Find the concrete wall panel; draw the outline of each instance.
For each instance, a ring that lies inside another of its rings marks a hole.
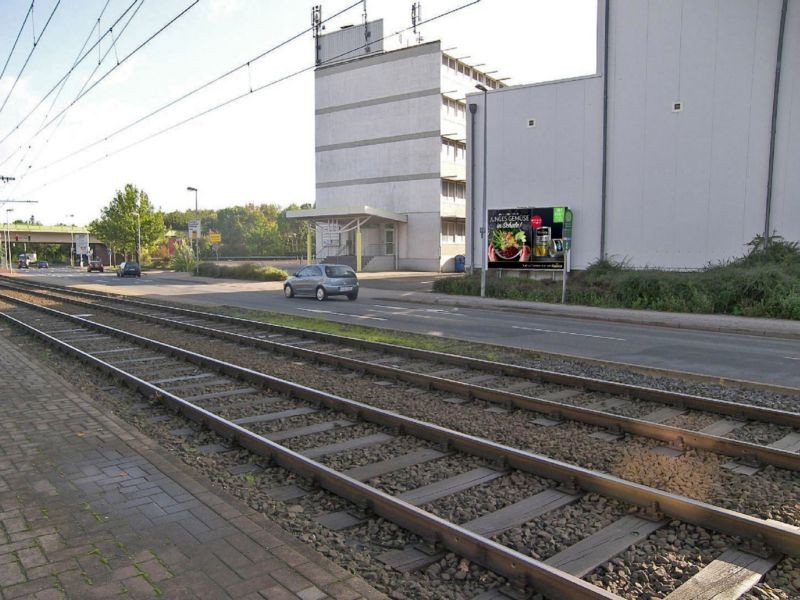
[[[316,163],[317,185],[333,182],[395,176],[403,176],[439,172],[441,149],[441,138],[435,137],[347,148],[316,153]]]
[[[616,2],[612,3],[609,87],[610,115],[607,253],[629,258],[634,265],[694,268],[742,254],[744,246],[763,225],[773,78],[780,2],[775,0],[732,0],[722,3],[712,0],[689,0],[668,3],[652,0],[645,2]],[[672,112],[671,104],[677,101],[684,103],[682,112]]]
[[[573,265],[579,268],[586,266],[598,256],[601,179],[602,121],[602,78],[593,76],[552,84],[519,86],[488,94],[488,158],[487,203],[489,209],[496,208],[569,205],[575,213],[576,242],[573,249]],[[474,131],[468,134],[476,153],[476,175],[471,181],[476,191],[474,198],[480,207],[482,201],[483,121],[483,93],[468,96],[468,102],[478,103]],[[468,211],[468,240],[476,266],[480,265],[483,249],[479,234],[481,223],[474,220]],[[528,127],[528,119],[535,119],[536,127]]]
[[[774,231],[792,241],[800,241],[800,167],[800,98],[800,3],[790,0],[787,15],[784,42],[776,142],[773,181],[772,215],[770,221],[770,232]]]
[[[316,147],[402,135],[424,131],[436,131],[440,129],[439,109],[441,105],[441,96],[437,93],[432,95],[383,103],[375,105],[321,114],[316,115],[316,139],[315,143]]]
[[[317,70],[315,74],[315,109],[322,109],[360,102],[388,96],[407,94],[440,87],[441,58],[438,41],[427,45],[413,47]]]

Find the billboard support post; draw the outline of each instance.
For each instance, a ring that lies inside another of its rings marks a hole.
[[[565,257],[563,269],[562,286],[562,294],[561,303],[564,304],[566,303],[567,286],[568,271],[568,267],[570,260],[570,256],[571,250],[567,249],[565,253]]]

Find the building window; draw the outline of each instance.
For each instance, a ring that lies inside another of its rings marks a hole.
[[[465,243],[465,221],[451,221],[443,220],[441,227],[441,242],[448,244],[458,244]]]
[[[462,182],[446,180],[442,180],[442,196],[447,199],[454,202],[459,201],[464,201],[466,196],[466,183]]]
[[[454,162],[466,161],[466,145],[465,143],[452,140],[446,138],[442,140],[442,160]]]
[[[443,95],[442,100],[443,109],[446,115],[450,118],[458,120],[465,120],[466,116],[466,103],[444,96]]]

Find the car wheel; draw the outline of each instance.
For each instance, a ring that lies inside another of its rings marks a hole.
[[[284,294],[286,298],[293,298],[294,296],[294,292],[291,286],[292,285],[287,285],[285,286],[284,287]]]
[[[348,300],[353,301],[357,299],[358,295],[358,291],[353,291],[355,292],[349,293],[347,295]]]
[[[327,294],[325,290],[322,286],[321,286],[316,289],[315,296],[318,301],[323,301],[327,298]]]

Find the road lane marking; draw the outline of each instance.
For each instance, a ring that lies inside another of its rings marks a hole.
[[[800,360],[800,357],[794,357],[786,356],[785,359],[794,360]]]
[[[328,310],[316,309],[311,309],[299,308],[298,310],[315,313],[328,314],[348,317],[360,319],[365,319],[383,321],[388,321],[385,318],[375,317],[363,315],[359,315],[347,313],[341,313]]]
[[[522,327],[524,326],[512,326],[513,329],[517,329],[531,331],[551,333],[570,335],[602,339],[605,339],[619,341],[626,341],[626,339],[614,337],[594,335],[563,331],[545,329]]]
[[[397,310],[410,310],[409,308],[401,307],[386,305],[372,305],[379,308],[383,308]]]

